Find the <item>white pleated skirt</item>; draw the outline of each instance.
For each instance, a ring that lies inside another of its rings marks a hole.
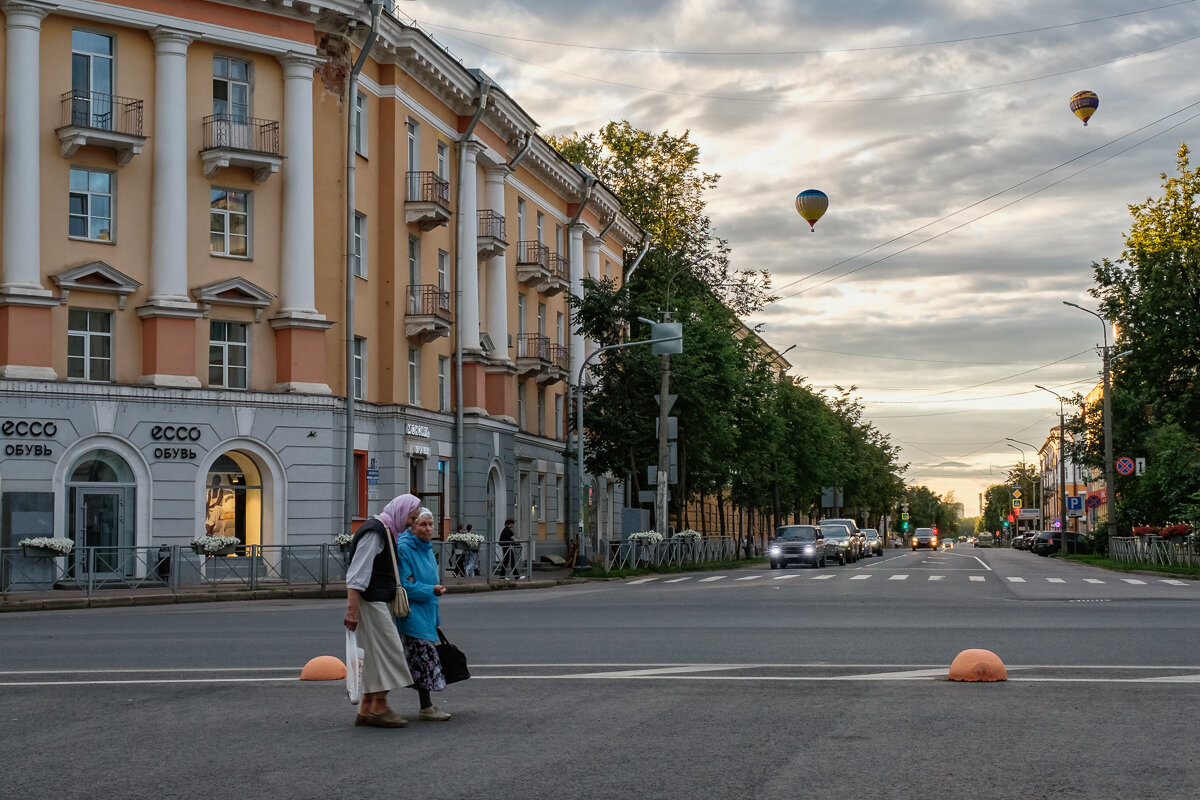
[[[410,686],[413,681],[405,656],[402,642],[390,611],[385,602],[370,602],[360,600],[359,607],[360,620],[356,632],[359,647],[364,651],[363,676],[363,693],[380,692]]]

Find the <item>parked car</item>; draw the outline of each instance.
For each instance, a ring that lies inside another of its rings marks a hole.
[[[786,568],[790,563],[810,564],[815,568],[825,567],[826,563],[825,540],[819,528],[814,525],[789,525],[776,528],[775,537],[768,547],[769,560],[771,569]]]
[[[1092,550],[1092,541],[1090,536],[1071,531],[1061,534],[1057,531],[1038,531],[1029,548],[1036,554],[1046,556],[1061,551],[1065,541],[1066,551],[1071,554],[1090,554]]]
[[[924,548],[936,550],[938,546],[938,537],[933,528],[925,527],[923,528],[916,528],[911,539],[911,547],[914,552],[920,548]]]
[[[826,524],[822,523],[819,527],[826,544],[826,553],[827,557],[834,560],[843,565],[857,561],[856,541],[851,532],[845,525],[837,524]]]
[[[985,547],[989,548],[994,547],[995,541],[994,535],[989,531],[985,531],[977,534],[974,538],[974,546],[978,548],[981,547]]]
[[[866,547],[875,555],[882,555],[883,547],[883,541],[878,531],[874,529],[863,529],[862,532],[864,534]]]
[[[1028,548],[1034,553],[1041,556],[1047,556],[1059,550],[1060,542],[1054,531],[1037,531],[1033,537]]]

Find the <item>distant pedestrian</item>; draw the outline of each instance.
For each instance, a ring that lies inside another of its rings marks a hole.
[[[512,578],[516,565],[516,555],[515,551],[516,543],[515,533],[512,528],[514,520],[510,518],[505,520],[503,528],[499,536],[499,542],[502,558],[502,565],[505,572],[504,578]]]

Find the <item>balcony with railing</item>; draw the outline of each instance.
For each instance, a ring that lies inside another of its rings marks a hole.
[[[493,210],[478,210],[477,214],[478,224],[477,240],[478,244],[478,256],[485,259],[504,254],[507,248],[505,219],[503,215]]]
[[[405,318],[406,336],[410,338],[419,338],[422,344],[449,335],[453,319],[450,292],[435,285],[422,284],[409,286]]]
[[[211,177],[225,167],[244,167],[253,170],[255,183],[261,183],[277,172],[283,161],[280,145],[279,121],[243,117],[238,115],[224,113],[211,115],[203,118],[203,148],[200,153],[206,177]]]
[[[540,334],[519,334],[517,338],[517,349],[516,368],[519,377],[535,377],[539,384],[547,384],[567,379],[568,373],[568,348],[562,345],[552,344],[547,336]]]
[[[538,292],[548,296],[556,295],[568,289],[570,285],[568,263],[565,257],[555,252],[548,255],[548,274],[545,280],[539,283],[536,288]]]
[[[441,178],[434,171],[410,171],[406,173],[407,185],[405,216],[407,224],[417,224],[423,232],[448,224],[451,218],[449,182]]]
[[[523,284],[530,285],[535,285],[543,283],[549,278],[549,260],[550,252],[547,246],[537,241],[519,241],[517,245],[517,251],[516,268],[518,281]]]
[[[61,125],[56,132],[62,144],[62,157],[67,158],[73,157],[80,147],[89,145],[110,148],[115,151],[118,165],[126,165],[141,151],[147,139],[143,134],[143,100],[134,99],[84,90],[72,90],[61,95]]]

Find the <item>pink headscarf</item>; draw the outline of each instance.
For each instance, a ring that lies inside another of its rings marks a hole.
[[[415,510],[420,507],[420,500],[412,494],[402,494],[389,502],[377,516],[385,525],[395,538],[408,527],[408,517]]]

